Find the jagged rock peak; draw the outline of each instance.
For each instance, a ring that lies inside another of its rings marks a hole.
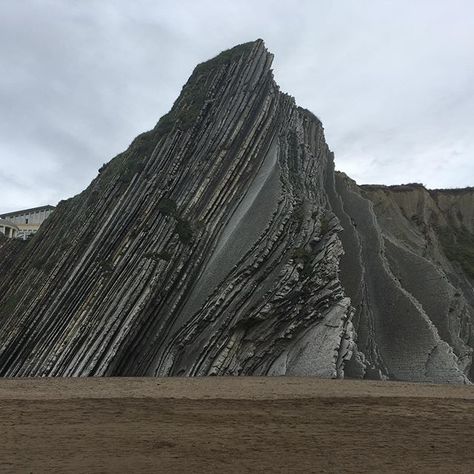
[[[33,239],[26,243],[0,240],[0,375],[10,376],[159,375],[314,375],[324,377],[386,378],[423,381],[466,382],[472,375],[474,301],[472,247],[474,205],[470,193],[427,192],[421,185],[360,187],[344,174],[334,172],[333,156],[326,143],[321,120],[278,89],[271,72],[272,57],[261,39],[232,48],[196,67],[170,111],[149,131],[137,136],[128,149],[100,168],[98,176],[83,193],[61,203]]]
[[[101,168],[99,175],[83,193],[62,203],[0,282],[3,307],[0,330],[0,371],[5,375],[205,374],[306,373],[334,376],[341,373],[351,345],[349,304],[337,279],[337,260],[342,250],[337,235],[337,222],[327,205],[324,183],[332,158],[325,142],[321,124],[311,113],[297,108],[292,98],[279,92],[270,69],[272,58],[260,40],[231,49],[196,67],[170,112],[162,117],[154,129],[136,138],[128,149]],[[314,335],[306,352],[299,346],[309,332]],[[326,316],[332,321],[330,326],[320,325]],[[324,358],[317,361],[316,352],[324,352]]]

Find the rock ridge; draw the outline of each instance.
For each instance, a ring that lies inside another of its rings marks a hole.
[[[334,157],[325,140],[322,122],[311,112],[296,105],[293,97],[281,92],[270,70],[273,58],[260,39],[233,48],[196,67],[170,111],[149,131],[138,136],[125,151],[100,168],[98,175],[84,192],[59,204],[34,238],[25,243],[0,241],[0,376],[313,375],[323,377],[383,378],[462,383],[472,379],[472,324],[474,300],[470,258],[474,214],[472,192],[430,191],[417,184],[399,187],[359,186],[343,174],[334,172]]]

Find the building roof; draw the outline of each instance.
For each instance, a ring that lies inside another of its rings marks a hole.
[[[30,214],[35,212],[39,212],[47,210],[53,210],[55,206],[48,205],[44,206],[16,211],[2,214],[0,215],[0,219],[2,218],[4,219],[10,217],[21,215]]]

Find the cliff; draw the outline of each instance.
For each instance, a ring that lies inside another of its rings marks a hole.
[[[356,311],[354,322],[358,334],[357,345],[362,354],[356,354],[347,369],[355,376],[369,373],[393,379],[445,382],[462,382],[472,375],[471,369],[473,340],[472,335],[472,320],[474,315],[473,280],[468,268],[472,263],[472,236],[463,223],[473,219],[474,208],[464,207],[465,214],[452,217],[453,208],[440,206],[437,198],[448,194],[455,196],[456,192],[429,191],[419,184],[396,186],[358,186],[344,174],[336,174],[336,181],[340,206],[338,215],[345,230],[341,233],[345,254],[341,261],[341,279]],[[471,243],[465,252],[471,252],[471,256],[455,256],[450,252],[449,241],[456,247],[461,244],[457,235],[470,235]]]
[[[420,306],[441,340],[430,352],[427,369],[431,369],[434,355],[443,347],[454,352],[458,367],[472,379],[474,374],[472,364],[472,349],[474,341],[472,333],[472,324],[474,313],[474,236],[473,232],[474,214],[474,192],[472,188],[453,190],[427,190],[421,185],[386,187],[362,186],[362,194],[372,201],[374,214],[380,227],[388,266],[402,289],[412,296]],[[413,343],[422,340],[422,332],[416,331]]]
[[[279,91],[271,71],[272,57],[260,39],[228,50],[213,59],[197,66],[172,108],[152,130],[137,137],[127,150],[99,169],[99,175],[83,193],[60,204],[35,237],[23,245],[0,243],[0,374],[6,376],[167,375],[306,375],[465,382],[470,373],[472,354],[471,320],[474,314],[472,273],[463,252],[472,252],[472,191],[462,192],[415,190],[423,198],[415,203],[410,190],[358,186],[347,177],[334,173],[333,157],[325,141],[322,124],[312,113],[297,106],[293,98]],[[450,304],[441,307],[433,293],[441,298]]]
[[[278,91],[270,69],[272,58],[261,40],[234,48],[197,67],[170,112],[152,130],[136,138],[128,150],[104,166],[88,189],[73,199],[63,202],[6,272],[0,283],[1,306],[15,309],[1,316],[0,339],[0,370],[3,375],[125,375],[311,373],[336,377],[346,353],[350,309],[337,277],[339,255],[343,252],[337,235],[338,223],[328,208],[323,179],[330,159],[321,124],[312,114],[297,107],[292,98]]]

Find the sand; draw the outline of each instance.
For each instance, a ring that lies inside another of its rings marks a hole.
[[[460,386],[328,380],[284,377],[254,378],[211,378],[192,379],[113,378],[109,379],[0,379],[0,472],[78,472],[85,473],[108,472],[189,472],[193,473],[236,472],[474,472],[474,387]]]

